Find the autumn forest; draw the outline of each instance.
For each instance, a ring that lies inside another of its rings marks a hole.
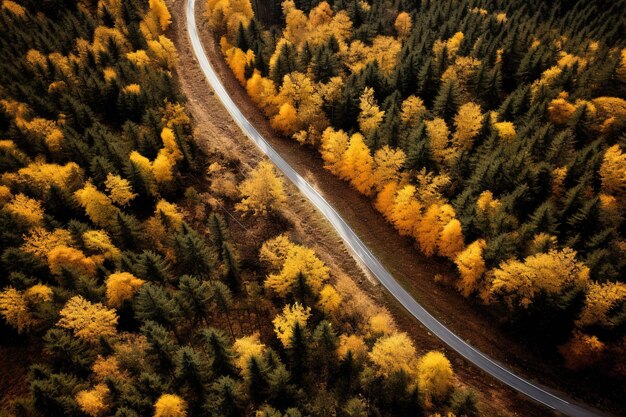
[[[0,417],[68,416],[115,417],[254,416],[258,417],[477,416],[542,415],[538,404],[524,405],[505,386],[493,383],[422,328],[387,297],[328,228],[322,215],[240,134],[211,90],[209,108],[195,94],[211,87],[190,77],[199,74],[189,48],[181,0],[0,0],[0,367]],[[277,140],[294,144],[366,202],[399,241],[408,242],[413,257],[442,265],[432,284],[476,314],[490,319],[520,349],[551,362],[559,377],[603,382],[576,396],[615,413],[626,390],[626,18],[626,1],[526,0],[200,0],[196,18],[209,54],[211,42],[234,81],[228,91],[241,91]]]

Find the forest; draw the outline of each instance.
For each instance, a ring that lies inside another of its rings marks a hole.
[[[173,18],[164,0],[2,0],[0,11],[0,362],[6,367],[0,379],[0,416],[128,417],[241,416],[273,417],[326,416],[478,416],[482,407],[477,394],[458,379],[443,352],[420,350],[387,311],[323,261],[314,250],[300,243],[281,211],[290,197],[287,187],[268,161],[249,169],[220,153],[200,147],[177,77],[178,53],[169,35]],[[285,75],[283,88],[310,87],[324,79],[339,87],[339,62],[325,78],[282,70],[295,61],[296,44],[283,40],[275,61],[281,62],[280,71],[261,64],[274,40],[253,17],[249,2],[227,5],[216,24],[233,35],[223,41],[237,62],[244,53],[241,81],[264,92]],[[329,122],[302,119],[313,103],[296,100],[282,105],[275,123],[289,134],[310,123],[309,141],[318,136],[313,129]],[[326,143],[349,141],[356,162],[374,142],[355,132],[351,139],[339,128],[325,132]],[[334,35],[308,50],[333,62],[339,58],[328,42],[349,39]],[[589,272],[570,251],[544,255],[561,259],[586,278]],[[272,236],[260,242],[241,234],[243,226],[271,231]],[[604,200],[618,202],[620,180],[611,176],[613,188],[607,189]],[[621,289],[614,280],[615,268],[597,286],[598,290]],[[608,133],[584,155],[597,156],[605,143],[617,141]],[[379,147],[400,166],[401,148]],[[505,198],[493,198],[487,205],[504,213]],[[438,253],[451,253],[462,248],[437,242]],[[368,64],[368,72],[386,82],[376,64]],[[329,106],[315,93],[304,99],[315,100],[315,106]],[[407,208],[420,204],[405,190]],[[340,11],[345,26],[358,20]],[[438,205],[453,220],[452,205]],[[364,95],[376,108],[374,89]],[[409,190],[409,176],[395,187]],[[326,12],[335,15],[326,3],[314,13]],[[616,227],[603,241],[618,239]],[[623,160],[615,147],[614,168]],[[589,311],[588,323],[598,323],[594,311]],[[608,257],[615,256],[607,242],[603,247]],[[388,179],[405,175],[389,169]],[[246,44],[261,51],[256,59]],[[447,234],[458,237],[452,226],[446,226]],[[616,348],[601,334],[608,350]],[[365,2],[357,11],[365,19]],[[425,181],[436,181],[426,170]],[[606,320],[618,317],[612,309]],[[290,13],[305,14],[292,6]]]
[[[500,317],[502,325],[519,329],[522,335],[560,353],[568,369],[605,374],[623,384],[626,377],[626,247],[624,218],[626,197],[626,50],[625,46],[626,2],[510,0],[375,0],[293,1],[207,0],[205,18],[218,39],[225,59],[239,83],[279,133],[318,150],[325,168],[371,199],[377,210],[422,253],[454,265],[454,276],[440,276],[441,281]]]

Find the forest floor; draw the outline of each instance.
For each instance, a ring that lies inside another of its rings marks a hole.
[[[202,16],[204,4],[200,3],[197,19],[206,52],[230,95],[254,126],[291,165],[331,203],[389,270],[426,309],[461,337],[483,352],[525,377],[559,389],[589,404],[620,414],[616,404],[605,399],[606,391],[588,389],[599,386],[558,366],[559,356],[546,357],[546,353],[520,342],[501,325],[497,316],[472,303],[450,288],[435,281],[435,276],[454,276],[452,265],[444,261],[426,258],[417,252],[412,242],[401,237],[374,208],[370,200],[324,169],[318,153],[313,149],[301,146],[293,140],[279,136],[271,128],[267,120],[251,101],[222,58],[218,45],[210,34]],[[342,271],[378,302],[389,308],[402,329],[411,334],[419,351],[438,349],[445,351],[462,381],[479,392],[491,415],[545,416],[547,411],[474,367],[432,335],[411,316],[364,271],[323,216],[290,185],[288,189],[290,198],[285,215],[293,224],[301,243],[313,247],[330,267]],[[262,158],[261,153],[239,129],[208,84],[192,52],[184,21],[184,1],[175,1],[170,3],[174,20],[172,37],[180,54],[179,79],[195,124],[196,135],[202,147],[219,151],[241,161],[243,165],[253,166]]]

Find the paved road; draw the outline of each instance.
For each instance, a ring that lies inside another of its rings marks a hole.
[[[534,384],[514,374],[473,347],[460,338],[425,310],[393,277],[337,212],[321,195],[278,154],[246,118],[228,94],[210,63],[200,40],[197,29],[194,10],[196,0],[188,0],[185,11],[189,37],[196,57],[206,78],[217,95],[240,128],[269,158],[300,191],[327,219],[350,248],[380,282],[398,301],[406,309],[432,333],[470,362],[495,378],[523,394],[551,409],[573,417],[599,416],[600,414],[571,403],[550,393]]]

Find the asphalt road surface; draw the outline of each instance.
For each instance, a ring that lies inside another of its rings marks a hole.
[[[234,120],[244,132],[276,166],[324,216],[354,253],[396,300],[432,333],[470,362],[493,377],[521,393],[551,409],[573,417],[601,416],[601,414],[571,403],[514,374],[473,347],[460,338],[430,314],[399,284],[349,226],[335,209],[300,175],[278,154],[246,118],[228,94],[208,59],[198,34],[195,16],[195,0],[188,0],[185,11],[187,28],[193,51],[207,80]]]

